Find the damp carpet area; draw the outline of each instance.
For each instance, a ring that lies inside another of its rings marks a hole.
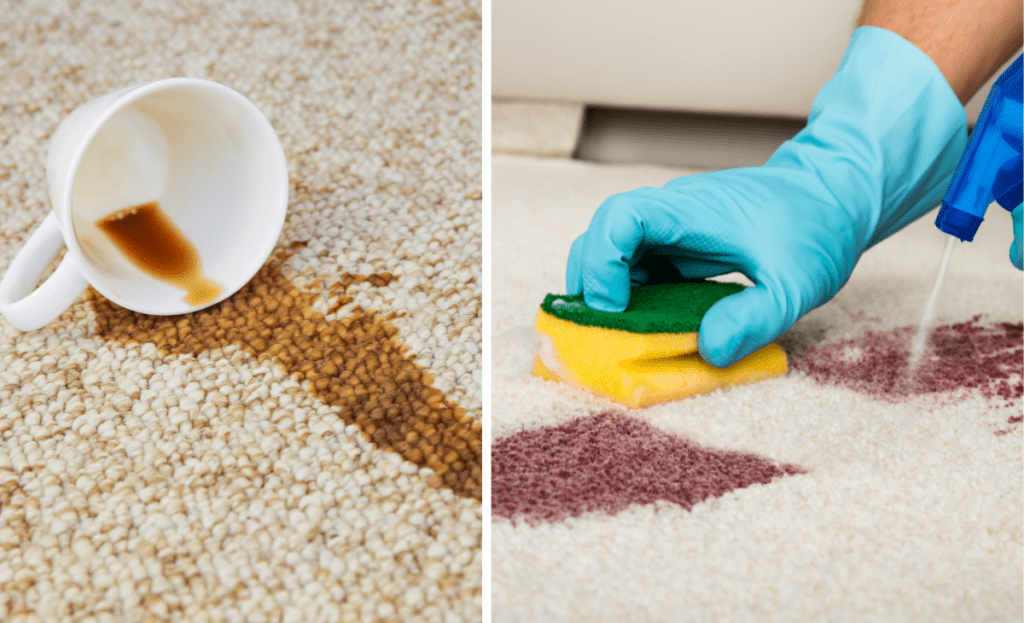
[[[1,272],[50,210],[45,177],[46,142],[62,119],[80,104],[123,86],[176,75],[203,78],[226,84],[248,98],[266,115],[282,141],[290,180],[288,213],[277,250],[247,287],[213,307],[178,317],[155,317],[133,313],[90,290],[53,324],[21,334],[0,318],[0,621],[477,621],[482,618],[481,482],[481,5],[475,1],[322,3],[38,1],[9,5],[0,24],[0,237]]]
[[[794,621],[1019,622],[1024,604],[1024,486],[1024,417],[1024,304],[1021,275],[1006,259],[1012,237],[1009,214],[993,206],[974,241],[954,249],[924,352],[912,378],[907,373],[913,342],[947,240],[928,215],[869,250],[835,298],[800,319],[776,341],[790,360],[787,375],[644,408],[629,409],[574,387],[532,376],[533,360],[545,345],[533,328],[544,295],[564,291],[567,252],[607,196],[645,186],[656,187],[694,170],[611,164],[494,153],[492,183],[491,414],[492,620],[496,622],[747,621],[787,623]],[[550,296],[545,310],[578,318],[590,313],[576,297]],[[656,305],[675,319],[701,314],[666,300]],[[722,276],[734,292],[751,283],[736,274]],[[635,288],[638,309],[655,289]],[[632,328],[650,327],[649,317]]]

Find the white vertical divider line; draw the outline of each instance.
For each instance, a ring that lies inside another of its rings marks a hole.
[[[482,87],[481,91],[482,135],[481,139],[482,193],[482,317],[481,322],[482,350],[482,486],[481,510],[482,588],[482,622],[487,623],[491,621],[491,397],[491,210],[492,202],[491,179],[491,0],[482,0]]]

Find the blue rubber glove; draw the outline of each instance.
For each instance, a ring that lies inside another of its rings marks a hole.
[[[1014,239],[1010,249],[1010,259],[1014,266],[1020,270],[1024,270],[1024,204],[1017,206],[1012,212]]]
[[[718,301],[704,316],[698,333],[701,358],[718,367],[726,367],[774,340],[803,315],[832,298],[847,281],[862,252],[939,205],[968,139],[965,111],[938,68],[924,53],[900,36],[875,26],[857,28],[836,73],[817,95],[806,128],[780,148],[763,167],[728,170],[679,178],[660,188],[643,188],[609,197],[597,210],[587,231],[572,244],[566,276],[568,294],[584,293],[587,306],[608,312],[625,310],[631,287],[672,272],[677,279],[703,278],[739,271],[751,279],[756,286]]]

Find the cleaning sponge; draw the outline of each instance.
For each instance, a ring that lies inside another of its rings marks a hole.
[[[703,361],[697,351],[697,331],[704,313],[719,299],[742,290],[743,285],[706,281],[635,287],[631,290],[629,307],[622,313],[602,312],[585,306],[582,295],[570,296],[547,295],[541,307],[535,326],[543,344],[534,364],[534,374],[548,380],[567,382],[630,407],[642,407],[734,385],[753,382],[785,374],[787,370],[786,354],[776,344],[770,344],[727,368],[719,369]]]

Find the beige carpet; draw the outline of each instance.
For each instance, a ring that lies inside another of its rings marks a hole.
[[[910,329],[919,323],[946,242],[929,215],[866,253],[847,284],[832,301],[802,318],[780,341],[793,367],[786,376],[643,409],[628,409],[562,384],[540,380],[529,373],[540,343],[531,329],[544,294],[564,292],[565,264],[571,242],[585,228],[600,202],[612,193],[664,183],[691,170],[603,164],[496,154],[493,159],[492,350],[492,613],[494,622],[545,621],[916,622],[1020,621],[1024,605],[1022,545],[1022,403],[1024,280],[1007,258],[1012,236],[1010,214],[993,204],[973,243],[957,244],[935,310],[936,329],[915,391],[904,392],[896,382],[906,360]]]
[[[120,87],[161,77],[190,76],[217,80],[248,96],[267,116],[283,141],[291,184],[289,212],[276,255],[244,291],[212,309],[171,319],[141,317],[89,293],[47,328],[22,334],[0,319],[0,621],[471,621],[481,619],[480,419],[481,415],[481,151],[481,19],[479,2],[96,2],[15,2],[4,6],[0,39],[0,272],[50,210],[44,168],[47,140],[62,118],[81,103]]]

